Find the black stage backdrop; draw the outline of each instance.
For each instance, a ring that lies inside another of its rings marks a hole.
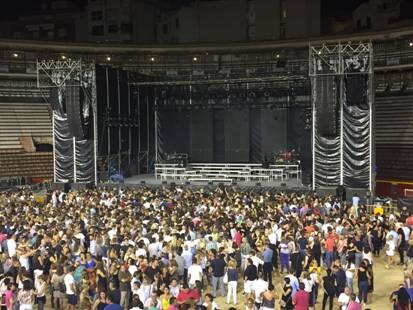
[[[303,165],[309,166],[311,162],[311,131],[305,129],[305,114],[303,108],[289,109],[272,109],[264,107],[260,108],[247,108],[231,109],[219,108],[200,110],[179,110],[159,109],[158,114],[158,145],[162,145],[158,149],[160,159],[166,158],[166,154],[179,153],[188,153],[190,162],[262,162],[265,156],[270,160],[274,154],[283,151],[294,149],[302,154]]]
[[[139,160],[144,152],[148,156],[153,156],[155,147],[154,112],[154,89],[151,87],[133,87],[129,86],[129,79],[131,78],[135,81],[139,78],[135,73],[133,77],[129,77],[132,74],[126,71],[105,66],[96,65],[96,85],[97,101],[98,123],[98,152],[99,178],[104,179],[119,172],[126,176],[145,170],[147,173],[146,158]]]

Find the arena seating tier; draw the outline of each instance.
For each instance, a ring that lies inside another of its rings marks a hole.
[[[19,177],[26,177],[47,179],[51,177],[53,173],[53,156],[51,152],[37,152],[25,146],[22,141],[28,138],[35,143],[52,143],[52,125],[51,118],[47,104],[43,103],[30,103],[0,102],[0,178]]]

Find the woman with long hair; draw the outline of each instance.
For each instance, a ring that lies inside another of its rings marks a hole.
[[[105,291],[101,291],[98,293],[98,297],[93,304],[92,309],[93,310],[103,310],[107,305],[107,295]]]
[[[51,280],[51,285],[53,293],[54,307],[59,310],[63,310],[63,305],[65,297],[64,271],[62,265],[57,265],[56,270],[56,272],[52,275]]]
[[[292,290],[291,281],[289,277],[285,277],[284,280],[284,284],[282,290],[282,294],[280,302],[280,308],[284,310],[291,310],[293,309],[292,298]]]
[[[17,299],[19,303],[19,310],[31,310],[33,309],[32,305],[34,301],[34,294],[31,283],[29,280],[25,280],[24,282],[23,280],[23,288],[18,292]]]

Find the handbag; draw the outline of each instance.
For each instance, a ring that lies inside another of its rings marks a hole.
[[[223,277],[223,283],[226,284],[228,283],[228,273],[226,272]]]

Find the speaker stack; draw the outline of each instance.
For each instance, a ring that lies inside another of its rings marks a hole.
[[[87,121],[84,117],[83,112],[83,108],[85,103],[83,93],[81,90],[78,82],[73,80],[66,81],[66,91],[65,93],[67,118],[70,132],[72,136],[78,138],[83,139],[87,138]]]

